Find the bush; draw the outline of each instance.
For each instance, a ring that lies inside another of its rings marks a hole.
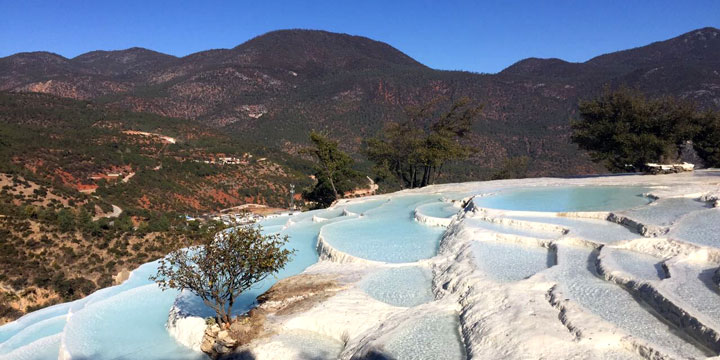
[[[67,232],[75,228],[76,221],[75,216],[69,209],[63,208],[57,214],[57,223],[61,231]]]

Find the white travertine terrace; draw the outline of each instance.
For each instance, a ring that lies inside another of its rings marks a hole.
[[[399,359],[598,359],[701,359],[720,354],[720,235],[717,231],[720,172],[698,171],[691,173],[650,176],[620,176],[568,179],[543,178],[439,185],[341,202],[322,213],[309,213],[268,221],[268,228],[286,230],[301,225],[317,230],[315,247],[320,259],[297,276],[328,276],[338,282],[331,295],[308,307],[289,313],[268,314],[266,323],[271,335],[258,337],[239,349],[255,359],[336,359],[390,358]],[[605,186],[631,186],[647,188],[646,194],[655,201],[632,208],[558,212],[493,209],[480,205],[487,197],[511,192],[518,188],[537,190]],[[425,237],[438,235],[434,256],[415,256],[417,260],[402,262],[395,256],[362,257],[353,239],[378,240],[355,232],[365,224],[384,224],[388,227],[369,233],[383,237],[376,252],[399,248],[382,246],[385,242],[408,241],[407,251],[431,242],[413,241],[402,232],[411,231]],[[176,340],[190,348],[198,349],[205,328],[204,321],[176,301],[166,327]],[[78,331],[78,320],[91,318],[87,314],[73,319],[63,332],[40,338],[27,346],[60,346],[69,360],[80,348],[67,337]],[[31,314],[5,329],[21,328],[17,334],[32,333],[32,325],[64,316],[68,310],[60,306],[43,317]],[[13,339],[0,343],[0,359],[25,358],[15,355],[29,352],[28,347],[2,351]],[[67,305],[83,312],[84,303]],[[142,294],[150,284],[132,291]]]
[[[342,338],[345,346],[339,358],[350,359],[381,353],[391,347],[395,330],[432,313],[439,314],[456,311],[464,357],[480,359],[491,358],[628,358],[702,358],[716,355],[720,349],[716,347],[720,302],[715,273],[720,265],[720,238],[715,239],[716,248],[665,237],[686,215],[714,207],[719,182],[710,177],[681,174],[648,177],[634,176],[576,179],[531,179],[497,182],[444,185],[404,192],[417,194],[422,192],[465,194],[495,192],[521,185],[525,187],[619,185],[649,186],[655,202],[628,211],[616,212],[608,211],[551,213],[480,208],[471,201],[455,215],[445,218],[427,216],[420,207],[411,214],[417,222],[430,226],[447,226],[435,257],[413,264],[432,267],[435,301],[424,305],[398,309],[372,299],[348,301],[352,296],[361,297],[351,281],[349,288],[305,314],[281,321],[299,329]],[[516,244],[555,252],[556,259],[535,274],[516,281],[500,281],[481,271],[472,246],[484,243]],[[305,272],[342,273],[350,266],[361,274],[379,268],[395,267],[400,265],[367,260],[336,250],[321,234],[318,245],[322,260]],[[249,347],[257,350],[258,358],[272,358],[272,351],[260,342]],[[327,327],[341,320],[345,323],[364,324],[362,330],[350,325],[329,331]],[[664,231],[640,233],[641,227],[664,226]],[[628,321],[617,321],[618,316],[602,312],[615,312],[622,316],[639,316]],[[680,317],[673,319],[669,309],[683,309]],[[702,274],[711,280],[703,282],[697,277]],[[480,220],[492,226],[475,226]],[[587,305],[596,299],[601,306]],[[695,324],[684,328],[686,321]],[[662,208],[668,203],[667,215]],[[694,300],[692,293],[702,297]]]

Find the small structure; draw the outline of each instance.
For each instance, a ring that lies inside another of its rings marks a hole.
[[[137,135],[146,137],[155,138],[159,139],[162,143],[170,144],[174,144],[176,143],[176,139],[169,136],[141,131],[129,130],[123,131],[123,133],[130,135]]]
[[[95,185],[81,184],[77,184],[76,187],[79,192],[87,194],[91,194],[95,192],[99,186]]]
[[[694,164],[684,162],[681,164],[667,164],[647,163],[646,165],[648,173],[655,174],[660,174],[677,173],[689,171],[693,171],[695,166]]]
[[[345,192],[343,195],[344,198],[354,198],[374,195],[377,191],[379,187],[371,178],[366,176],[368,183],[368,188],[357,189],[350,191]]]

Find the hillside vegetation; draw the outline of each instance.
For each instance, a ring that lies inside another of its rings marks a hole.
[[[288,184],[302,186],[310,183],[310,179],[303,175],[307,163],[289,156],[265,156],[269,152],[262,145],[238,141],[216,130],[192,121],[105,108],[91,103],[38,94],[0,93],[0,172],[21,174],[29,178],[50,182],[55,186],[94,192],[104,200],[128,209],[139,209],[198,213],[251,202],[281,206],[289,202]]]
[[[312,183],[306,174],[309,162],[288,156],[266,155],[267,150],[261,145],[242,143],[216,130],[191,121],[113,109],[91,103],[41,94],[0,93],[0,264],[0,323],[14,319],[29,311],[56,303],[74,300],[121,280],[117,274],[161,257],[182,244],[198,242],[217,231],[217,223],[186,222],[185,214],[193,215],[253,202],[285,208],[290,200],[289,185],[294,184],[301,188]]]
[[[76,192],[39,184],[17,175],[0,174],[0,261],[3,265],[0,269],[0,323],[12,320],[27,312],[57,303],[78,299],[102,287],[106,287],[125,279],[116,275],[123,271],[132,270],[141,264],[161,257],[182,243],[193,243],[213,234],[217,224],[188,223],[182,216],[171,213],[165,214],[146,212],[141,217],[136,210],[124,212],[117,216],[111,214],[108,204],[99,199]]]

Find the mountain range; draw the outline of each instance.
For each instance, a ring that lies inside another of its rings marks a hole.
[[[279,30],[259,36],[231,49],[210,50],[179,57],[140,48],[112,51],[93,51],[70,59],[48,52],[19,53],[0,59],[0,91],[45,93],[57,96],[90,101],[101,106],[193,120],[241,139],[251,140],[293,155],[307,143],[307,132],[312,129],[326,131],[359,159],[363,139],[379,133],[385,123],[402,118],[404,107],[442,96],[448,103],[465,95],[486,106],[471,138],[480,150],[469,163],[454,167],[450,180],[479,179],[498,169],[507,158],[525,155],[531,159],[528,175],[570,175],[603,172],[570,142],[570,121],[576,114],[578,100],[597,96],[605,86],[628,85],[653,96],[671,95],[692,100],[706,108],[720,108],[720,29],[702,28],[671,39],[632,49],[601,55],[579,64],[556,59],[529,58],[518,62],[495,74],[433,70],[387,44],[363,37],[313,30]]]

